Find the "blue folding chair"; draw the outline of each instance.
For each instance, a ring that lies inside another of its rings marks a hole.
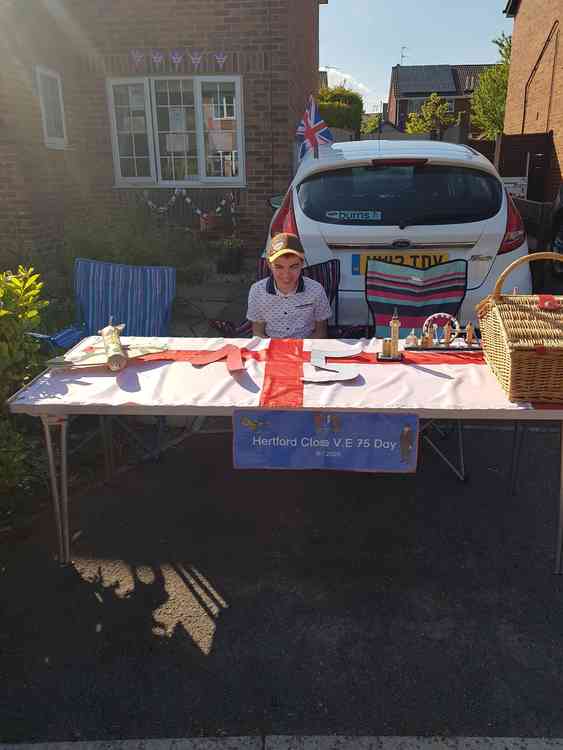
[[[52,335],[33,334],[52,347],[67,349],[73,346],[86,336],[94,335],[113,318],[114,324],[125,323],[125,336],[164,336],[168,334],[173,301],[176,293],[176,272],[174,268],[163,266],[134,266],[87,259],[76,258],[74,268],[74,288],[78,317],[77,323]]]

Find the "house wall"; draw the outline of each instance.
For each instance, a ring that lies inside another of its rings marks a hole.
[[[553,199],[562,179],[563,149],[563,38],[561,28],[563,24],[563,8],[560,2],[549,0],[521,0],[514,24],[512,39],[512,52],[504,128],[504,132],[510,135],[553,131],[554,152],[546,183],[546,199]]]
[[[0,149],[3,168],[3,178],[0,184],[0,229],[2,236],[0,247],[0,259],[12,265],[14,252],[21,260],[37,239],[47,246],[60,235],[60,228],[64,217],[81,210],[86,195],[84,169],[80,166],[80,151],[58,151],[47,149],[44,144],[40,108],[34,72],[34,63],[40,61],[46,67],[53,68],[64,75],[64,86],[67,103],[66,119],[70,130],[76,131],[77,121],[73,93],[75,82],[72,65],[66,52],[65,39],[51,18],[36,14],[32,4],[20,4],[4,1],[0,6],[2,32],[0,36]]]
[[[0,189],[0,221],[19,208],[25,213],[27,237],[39,241],[60,239],[62,222],[85,214],[92,208],[114,211],[131,201],[132,189],[114,189],[113,159],[105,79],[153,74],[193,74],[193,66],[187,58],[177,70],[168,62],[156,70],[149,58],[150,49],[172,50],[178,47],[206,50],[199,74],[238,74],[242,78],[247,187],[234,190],[241,213],[240,232],[254,251],[262,248],[271,214],[266,198],[285,190],[293,174],[295,130],[303,112],[308,94],[318,91],[318,0],[237,0],[236,4],[219,0],[101,0],[55,0],[51,2],[0,0],[0,61],[0,154],[5,158],[7,179]],[[51,68],[62,74],[69,149],[59,151],[46,149],[43,140],[39,102],[32,78],[35,63]],[[193,203],[214,207],[232,188],[199,189]],[[169,200],[171,189],[151,189],[151,199],[161,204]],[[145,49],[148,61],[136,68],[130,55],[132,49]],[[212,53],[221,51],[227,53],[227,62],[221,71]]]

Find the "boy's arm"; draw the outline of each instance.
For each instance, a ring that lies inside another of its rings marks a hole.
[[[264,321],[252,321],[252,332],[253,336],[264,338],[266,337],[265,330],[266,325]]]
[[[323,339],[327,338],[328,334],[327,325],[327,320],[321,320],[315,322],[314,332],[313,330],[312,338],[319,339]]]

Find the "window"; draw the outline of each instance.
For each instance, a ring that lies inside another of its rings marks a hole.
[[[314,221],[332,224],[350,225],[395,226],[406,220],[418,225],[455,224],[487,220],[497,214],[501,208],[503,191],[501,182],[492,175],[478,170],[446,165],[400,166],[382,166],[376,167],[361,166],[320,172],[304,180],[298,187],[299,203],[306,216]]]
[[[67,147],[67,141],[61,77],[58,73],[42,67],[36,67],[37,88],[39,96],[45,145],[49,148],[56,148],[61,149]]]
[[[408,113],[420,113],[422,105],[427,101],[428,97],[416,97],[414,98],[407,99]],[[454,99],[448,98],[450,99],[445,99],[447,106],[447,110],[450,114],[454,112]]]
[[[227,183],[234,185],[244,184],[244,166],[242,162],[242,127],[240,78],[166,77],[115,79],[108,81],[108,94],[112,124],[115,175],[117,185],[141,183],[168,186]]]

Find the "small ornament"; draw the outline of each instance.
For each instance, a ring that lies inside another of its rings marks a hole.
[[[136,68],[141,66],[145,60],[145,54],[143,50],[139,49],[133,49],[130,53],[133,63]]]
[[[177,48],[179,49],[172,50],[170,54],[170,59],[176,68],[180,66],[184,59],[185,53],[183,49]]]
[[[408,336],[406,337],[405,342],[405,346],[408,347],[417,347],[418,345],[418,339],[415,332],[415,329],[413,328]]]
[[[449,347],[452,337],[452,327],[449,321],[443,326],[443,343],[445,347]]]
[[[127,357],[120,340],[120,335],[125,328],[125,324],[121,324],[113,326],[111,316],[108,325],[97,332],[101,335],[107,359],[107,366],[111,371],[116,372],[123,370],[127,364]]]
[[[164,53],[160,50],[153,50],[151,56],[151,58],[155,66],[158,67],[164,62],[165,57]]]
[[[223,70],[225,64],[227,59],[227,55],[223,52],[219,52],[214,55],[216,61],[220,69]]]
[[[399,343],[401,322],[398,317],[397,308],[395,308],[394,311],[393,316],[389,324],[391,331],[391,353],[393,357],[398,357],[399,353]]]
[[[475,344],[475,338],[474,327],[472,323],[468,322],[466,325],[466,342],[469,347]]]
[[[198,51],[194,51],[194,52],[189,53],[190,61],[191,59],[192,64],[196,70],[198,69],[202,61],[203,56],[203,52]]]

